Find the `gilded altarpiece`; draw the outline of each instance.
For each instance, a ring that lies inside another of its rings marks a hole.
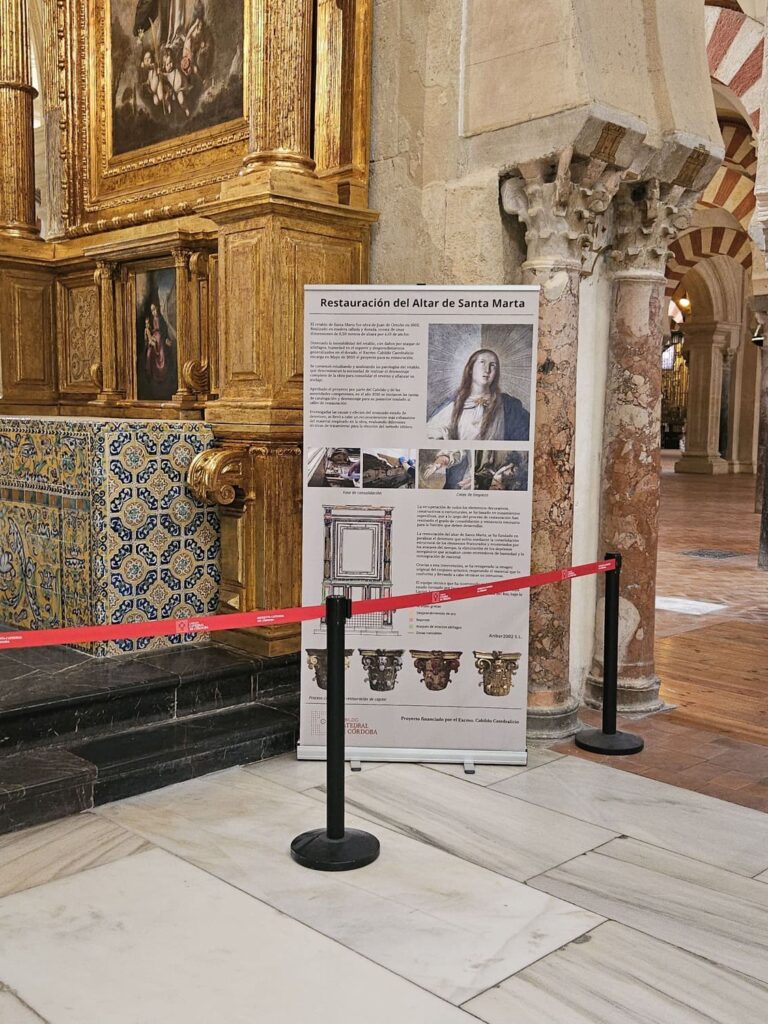
[[[51,0],[46,7],[49,37],[53,28],[59,51],[48,67],[48,83],[58,100],[52,105],[60,135],[62,201],[60,207],[62,226],[73,236],[191,212],[201,197],[216,195],[218,184],[236,173],[248,148],[248,54],[253,43],[249,2],[242,0]]]
[[[190,466],[189,484],[200,501],[217,503],[222,533],[221,611],[289,605],[299,601],[303,331],[303,285],[366,281],[369,235],[376,214],[367,209],[372,1],[363,0],[45,0],[43,83],[48,169],[49,217],[48,240],[0,238],[0,412],[12,415],[206,421],[212,425],[215,447],[201,451]],[[227,638],[268,656],[298,649],[298,633],[292,626]]]

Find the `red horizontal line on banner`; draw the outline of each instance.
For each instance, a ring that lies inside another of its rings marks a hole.
[[[0,633],[0,649],[14,649],[66,644],[121,640],[174,635],[189,635],[219,631],[280,625],[319,619],[325,615],[325,604],[307,607],[217,615],[198,618],[169,619],[156,621],[84,626]],[[392,597],[352,602],[352,615],[446,603],[530,588],[610,571],[617,567],[614,559],[537,574],[480,584]]]

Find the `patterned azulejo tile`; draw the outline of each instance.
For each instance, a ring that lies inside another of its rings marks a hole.
[[[130,621],[209,614],[217,610],[219,585],[219,523],[215,507],[202,505],[186,488],[186,471],[195,455],[213,443],[212,431],[204,423],[149,421],[30,419],[11,417],[0,420],[0,620],[22,628]],[[194,638],[177,637],[95,644],[91,653],[105,655],[181,642]]]

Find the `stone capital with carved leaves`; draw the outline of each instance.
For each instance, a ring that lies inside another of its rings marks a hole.
[[[518,218],[526,227],[527,265],[580,268],[586,252],[600,248],[600,235],[605,231],[604,216],[620,184],[621,172],[600,160],[574,160],[572,149],[568,148],[559,154],[556,161],[536,161],[520,165],[514,174],[503,182],[501,193],[504,211]]]
[[[614,204],[615,226],[615,243],[610,255],[612,266],[618,276],[649,276],[663,280],[670,247],[677,237],[690,226],[697,194],[680,186],[661,183],[656,178],[644,182],[624,183],[620,186]]]

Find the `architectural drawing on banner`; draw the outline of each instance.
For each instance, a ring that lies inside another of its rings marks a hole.
[[[461,651],[442,651],[436,650],[430,651],[410,650],[410,654],[414,661],[414,665],[427,689],[431,691],[441,691],[446,689],[451,679],[452,673],[458,672],[460,665]]]
[[[530,432],[530,389],[533,331],[531,325],[487,324],[429,324],[427,392],[427,432],[430,439],[473,441],[479,440],[528,441]]]
[[[431,490],[471,490],[473,473],[473,453],[464,449],[420,449],[419,454],[419,488]]]
[[[338,505],[324,505],[324,565],[322,591],[322,602],[330,595],[340,595],[352,600],[365,600],[390,597],[392,592],[391,564],[393,507]],[[348,624],[347,632],[375,632],[380,629],[392,629],[394,613],[387,611],[355,616]]]
[[[474,490],[524,491],[528,490],[529,472],[529,452],[501,450],[480,450],[475,452]]]
[[[306,649],[307,659],[307,664],[313,676],[318,687],[322,690],[327,690],[328,678],[328,671],[327,648],[319,649]],[[350,667],[350,660],[353,653],[353,649],[345,649],[345,667],[348,671]]]
[[[361,452],[359,448],[348,448],[310,448],[307,457],[307,485],[311,487],[332,487],[341,488],[360,487],[361,479]]]
[[[363,454],[363,487],[389,489],[393,488],[414,489],[416,484],[416,469],[417,451],[407,449],[364,449]]]
[[[484,652],[480,651],[474,651],[475,665],[481,676],[480,682],[486,695],[497,697],[505,697],[510,694],[513,684],[513,678],[517,672],[522,655],[518,653],[505,653],[497,651]]]
[[[367,675],[367,680],[371,690],[379,692],[393,690],[397,681],[397,677],[403,665],[402,658],[405,650],[360,649],[363,667]]]

